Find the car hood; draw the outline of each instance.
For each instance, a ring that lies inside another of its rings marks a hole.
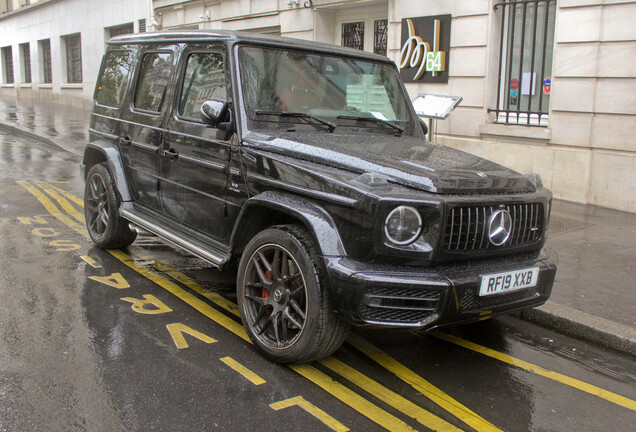
[[[244,145],[302,160],[321,164],[362,174],[367,173],[381,174],[391,182],[431,192],[443,194],[470,193],[513,193],[534,192],[536,188],[527,177],[503,166],[471,154],[416,138],[404,136],[398,137],[381,134],[344,134],[321,132],[305,133],[292,132],[278,134],[274,136],[257,133],[251,133],[244,138]]]

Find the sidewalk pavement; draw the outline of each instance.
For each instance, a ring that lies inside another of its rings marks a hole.
[[[543,306],[520,313],[520,317],[569,335],[636,357],[636,287],[634,283],[636,272],[636,215],[598,207],[554,200],[548,236],[548,246],[556,249],[559,257],[559,265],[551,299]],[[4,96],[0,96],[0,128],[55,146],[81,157],[88,136],[89,110],[63,105]]]

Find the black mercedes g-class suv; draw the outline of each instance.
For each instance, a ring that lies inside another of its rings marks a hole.
[[[425,330],[445,325],[479,320],[497,314],[540,305],[549,298],[556,271],[556,257],[544,247],[552,197],[537,175],[523,175],[486,160],[425,140],[426,125],[417,118],[394,63],[385,57],[314,42],[225,31],[175,31],[122,36],[109,40],[96,86],[89,135],[81,169],[85,180],[85,214],[90,237],[101,248],[122,248],[134,242],[137,231],[147,231],[219,267],[238,264],[237,293],[242,322],[255,345],[265,356],[280,362],[308,361],[330,354],[341,345],[351,324]]]

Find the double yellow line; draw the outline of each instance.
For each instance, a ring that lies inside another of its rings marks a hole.
[[[132,246],[128,249],[130,255],[118,250],[108,251],[119,261],[183,301],[207,317],[247,342],[251,343],[242,325],[232,318],[178,285],[173,280],[197,293],[234,316],[239,316],[236,304],[205,288],[189,277],[147,255],[142,249]],[[348,343],[470,427],[478,431],[499,431],[499,429],[400,363],[365,340],[354,334],[348,339]],[[333,357],[329,357],[318,362],[323,366],[393,408],[432,430],[455,431],[461,430]],[[291,365],[290,368],[365,416],[388,430],[403,431],[414,430],[409,425],[328,376],[311,365]],[[586,383],[523,361],[444,333],[435,333],[439,338],[578,389],[632,410],[636,410],[636,402]],[[36,197],[51,215],[84,237],[88,238],[83,215],[75,207],[83,207],[83,200],[47,182],[35,182],[38,187],[28,182],[17,182]],[[137,263],[149,263],[156,271]]]

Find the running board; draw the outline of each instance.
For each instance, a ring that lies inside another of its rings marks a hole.
[[[223,258],[222,253],[212,252],[200,244],[195,244],[195,242],[183,238],[142,217],[135,213],[123,208],[121,212],[123,217],[132,223],[174,245],[185,250],[217,267],[223,265],[228,259],[227,255]]]

